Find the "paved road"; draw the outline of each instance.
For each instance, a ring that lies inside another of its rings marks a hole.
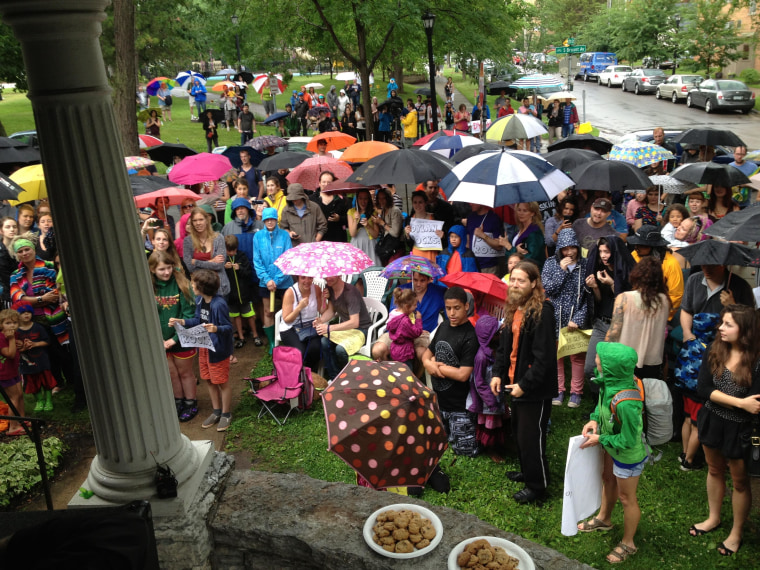
[[[730,129],[740,137],[751,149],[760,149],[760,114],[754,112],[747,116],[734,112],[707,115],[702,109],[688,108],[683,102],[676,105],[669,101],[655,99],[654,94],[637,96],[629,92],[624,93],[620,88],[611,88],[579,80],[574,83],[574,94],[579,98],[576,102],[581,119],[588,121],[607,134],[618,135],[628,132],[662,126],[667,129],[679,129],[705,126]]]

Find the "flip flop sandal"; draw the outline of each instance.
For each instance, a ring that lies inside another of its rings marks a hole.
[[[610,553],[608,556],[607,561],[612,564],[622,563],[629,557],[637,552],[637,548],[632,548],[628,546],[621,542],[619,542],[616,546]],[[612,560],[608,559],[611,555],[614,559]]]
[[[236,364],[238,363],[238,359],[233,354],[230,358],[230,364]]]
[[[254,345],[258,347],[264,346],[263,345],[263,341],[257,336],[253,338]]]
[[[240,339],[235,341],[234,346],[237,349],[242,348],[245,344],[245,340]]]
[[[740,541],[736,549],[736,551],[732,550],[725,546],[725,542],[721,542],[718,546],[717,549],[720,555],[725,557],[729,557],[733,555],[740,549],[742,545],[742,541]]]
[[[698,529],[695,525],[691,525],[689,532],[689,536],[696,537],[701,536],[712,532],[721,527],[720,523],[709,529]]]
[[[607,524],[595,517],[583,522],[578,528],[579,532],[609,531],[613,528],[612,524]]]
[[[6,435],[11,436],[20,436],[25,435],[25,431],[23,427],[20,427],[16,429],[15,430],[6,432]]]

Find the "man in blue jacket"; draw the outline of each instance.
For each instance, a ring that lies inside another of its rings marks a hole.
[[[194,98],[199,119],[202,117],[206,110],[207,91],[204,85],[197,79],[195,79],[189,95]]]

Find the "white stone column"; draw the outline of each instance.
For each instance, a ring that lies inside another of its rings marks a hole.
[[[97,451],[84,486],[103,502],[123,503],[137,498],[151,498],[155,493],[154,477],[156,462],[171,466],[183,490],[188,492],[210,461],[211,441],[196,445],[180,434],[150,280],[113,111],[110,90],[98,39],[108,0],[2,0],[0,8],[4,22],[10,25],[22,46],[51,205],[56,221],[56,234],[69,299]],[[167,512],[183,509],[183,499],[162,503]],[[153,501],[154,510],[161,501]]]

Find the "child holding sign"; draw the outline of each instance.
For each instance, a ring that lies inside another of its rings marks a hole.
[[[226,431],[231,423],[231,408],[232,390],[229,384],[229,358],[233,351],[232,332],[232,325],[229,318],[229,309],[225,299],[217,294],[220,286],[219,276],[215,272],[205,269],[199,269],[193,272],[191,282],[196,298],[195,316],[189,319],[179,318],[169,318],[169,325],[173,326],[178,323],[189,328],[202,324],[208,333],[214,346],[212,353],[206,348],[199,349],[199,365],[201,377],[207,381],[213,409],[212,413],[200,426],[205,429],[217,424],[217,431]]]

